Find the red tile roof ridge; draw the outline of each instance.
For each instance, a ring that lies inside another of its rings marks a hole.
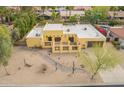
[[[121,38],[124,39],[124,27],[119,28],[121,27],[116,28],[118,27],[114,28],[113,27],[111,28],[110,29],[111,33],[112,32]]]

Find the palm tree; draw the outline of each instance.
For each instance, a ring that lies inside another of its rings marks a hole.
[[[0,8],[0,18],[2,23],[5,23],[5,15],[6,7],[2,6]]]
[[[48,8],[52,9],[52,13],[51,18],[52,16],[52,21],[55,21],[55,18],[59,17],[57,16],[60,14],[55,11],[56,10],[56,6],[51,6]]]
[[[44,16],[44,13],[47,8],[47,6],[41,6],[42,13]]]
[[[0,7],[0,14],[1,22],[4,24],[6,21],[9,25],[11,22],[12,17],[16,14],[16,13],[17,12],[12,9],[5,7]],[[15,12],[15,13],[14,14],[14,12]]]
[[[59,13],[54,11],[55,12],[52,12],[51,18],[52,16],[52,21],[58,21],[60,19],[60,17]],[[57,19],[58,19],[58,20],[57,20]]]
[[[6,21],[8,24],[11,24],[11,19],[13,15],[14,17],[14,11],[11,9],[6,9],[5,13]]]
[[[66,9],[67,10],[69,11],[69,16],[71,16],[71,11],[73,10],[74,6],[67,6]]]

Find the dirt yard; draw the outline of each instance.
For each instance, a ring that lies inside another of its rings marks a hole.
[[[94,84],[98,83],[97,84],[102,82],[102,81],[98,75],[96,79],[97,80],[92,81],[90,80],[89,75],[85,70],[86,69],[81,68],[80,63],[79,63],[77,58],[77,54],[52,54],[46,49],[30,49],[26,47],[22,46],[18,46],[20,47],[14,47],[13,50],[12,55],[9,61],[9,65],[6,67],[10,75],[6,75],[6,73],[3,67],[1,65],[0,70],[0,85],[9,85],[7,86],[14,85],[12,86],[19,85],[19,86],[26,85],[38,85],[45,86],[43,85],[52,86],[58,85],[61,86],[76,86]],[[73,64],[74,63],[75,70],[74,74],[72,74],[72,70]]]

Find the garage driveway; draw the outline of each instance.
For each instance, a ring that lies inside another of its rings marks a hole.
[[[124,84],[124,69],[119,65],[117,65],[114,69],[107,71],[102,71],[99,73],[104,83],[115,83],[118,84],[116,83],[120,84]]]

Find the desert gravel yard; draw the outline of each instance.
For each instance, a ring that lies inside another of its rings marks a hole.
[[[114,69],[101,72],[96,76],[95,80],[91,80],[90,77],[89,73],[85,70],[85,67],[82,68],[77,56],[79,56],[75,53],[59,54],[53,54],[49,52],[51,50],[45,49],[34,49],[28,48],[25,46],[17,46],[13,48],[13,49],[11,58],[10,58],[8,66],[6,67],[10,75],[6,75],[6,73],[3,67],[1,65],[0,70],[0,84],[1,86],[6,85],[6,86],[11,85],[9,86],[15,85],[13,86],[20,85],[18,86],[28,85],[49,86],[56,86],[54,85],[61,86],[80,86],[84,85],[111,84],[123,84],[124,82],[124,62],[123,62],[114,68]],[[72,71],[73,63],[74,61],[75,69],[74,74],[72,74]],[[124,55],[124,50],[117,51],[122,54],[123,57]],[[86,49],[87,52],[91,52],[91,49]],[[109,44],[106,46],[112,47],[114,47],[110,44]]]
[[[26,47],[22,46],[17,46],[19,47],[14,47],[13,50],[12,55],[9,61],[9,65],[6,67],[10,75],[6,75],[6,73],[3,67],[1,65],[0,72],[0,85],[20,85],[38,85],[45,86],[43,85],[52,86],[56,85],[63,86],[75,86],[87,85],[93,83],[100,83],[102,82],[100,77],[98,75],[96,79],[97,80],[92,81],[90,80],[89,75],[85,70],[80,67],[80,63],[77,60],[77,54],[51,54],[48,50],[42,49],[30,49]],[[76,63],[75,64],[75,71],[73,75],[72,73],[72,62]],[[57,62],[57,69],[56,71],[56,66],[55,62]]]

